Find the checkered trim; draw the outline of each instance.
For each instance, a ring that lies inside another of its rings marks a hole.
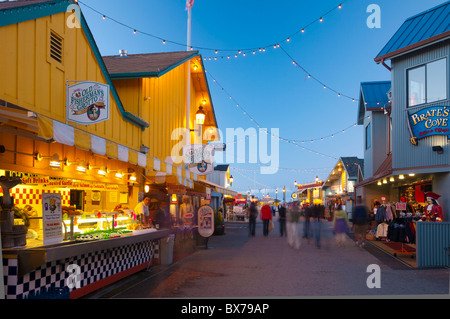
[[[43,190],[37,188],[24,186],[22,185],[18,185],[11,190],[11,194],[14,198],[14,205],[42,205],[42,196]],[[51,189],[44,192],[51,193],[61,193],[61,197],[62,205],[66,206],[70,205],[70,190],[64,189]],[[3,192],[0,187],[0,196],[3,196]]]
[[[66,286],[68,277],[74,273],[66,271],[67,267],[72,264],[78,265],[80,270],[80,288],[84,287],[97,281],[101,280],[152,260],[152,258],[159,258],[159,245],[157,240],[137,243],[109,250],[105,250],[74,257],[67,260],[46,263],[37,269],[21,277],[18,276],[18,259],[3,259],[3,263],[5,290],[5,295],[6,299],[22,299],[28,295],[31,291],[37,292],[44,287],[48,288],[53,287],[62,288]]]

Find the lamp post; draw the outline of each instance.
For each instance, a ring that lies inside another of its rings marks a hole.
[[[283,201],[285,204],[285,196],[286,190],[284,185],[283,190]]]

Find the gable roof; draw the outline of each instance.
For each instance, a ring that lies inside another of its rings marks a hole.
[[[342,162],[345,168],[348,175],[348,179],[355,180],[357,180],[358,176],[358,172],[360,168],[362,173],[363,171],[364,173],[364,160],[356,157],[341,157],[340,159]]]
[[[74,0],[18,0],[14,1],[0,2],[0,13],[1,11],[0,27],[23,22],[65,12],[67,11],[69,5],[77,5]],[[107,83],[110,87],[110,91],[116,102],[123,119],[139,127],[144,130],[150,125],[135,115],[125,110],[110,77],[97,46],[94,38],[80,9],[78,17],[82,28],[86,36],[94,55],[105,78]]]
[[[436,42],[450,38],[450,0],[442,4],[407,19],[390,40],[380,52],[375,59],[376,62],[380,62],[383,60],[390,59],[395,56],[400,55]]]
[[[118,55],[110,56],[102,56],[109,73],[113,79],[152,77],[158,77],[166,73],[194,57],[199,55],[198,51],[176,51],[174,52],[151,53],[143,54],[135,54],[122,56]]]
[[[103,56],[103,60],[107,68],[111,78],[115,80],[154,77],[159,77],[174,69],[193,58],[198,57],[198,60],[201,65],[202,81],[200,89],[207,92],[209,96],[211,95],[202,59],[198,51],[175,51],[171,52],[150,53],[136,54],[132,54],[107,56]],[[210,104],[214,122],[218,128],[217,120],[212,100],[210,98]]]
[[[387,94],[391,88],[391,81],[373,81],[371,82],[362,82],[360,86],[360,98],[358,114],[358,124],[362,126],[364,119],[364,115],[366,110],[377,110],[382,111],[384,107],[389,105],[389,99]]]

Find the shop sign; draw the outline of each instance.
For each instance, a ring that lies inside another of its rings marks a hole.
[[[198,230],[199,234],[203,237],[210,237],[214,232],[214,212],[211,206],[207,205],[203,205],[205,206],[201,206],[198,210]]]
[[[408,113],[411,138],[412,140],[416,140],[435,135],[446,135],[448,138],[450,135],[450,130],[448,121],[449,119],[450,109],[444,106],[436,106],[423,109],[415,113],[411,114]]]
[[[44,244],[55,243],[63,241],[62,224],[62,216],[61,197],[61,193],[42,193],[42,206],[43,228],[43,238]]]
[[[183,154],[186,162],[189,166],[190,171],[196,174],[201,175],[206,175],[214,171],[214,147],[210,145],[198,144],[192,144],[183,147]]]
[[[407,207],[406,208],[406,203],[401,202],[397,202],[396,205],[396,210],[406,211]]]
[[[86,125],[98,123],[109,119],[109,85],[88,81],[80,82],[70,86],[67,86],[67,120]]]
[[[186,194],[186,187],[184,186],[180,186],[168,185],[168,193],[169,195],[173,194],[182,195]]]

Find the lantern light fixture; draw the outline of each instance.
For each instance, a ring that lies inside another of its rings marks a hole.
[[[201,106],[199,106],[199,110],[196,113],[196,123],[202,125],[203,125],[205,121],[206,113],[203,111],[203,107]]]

